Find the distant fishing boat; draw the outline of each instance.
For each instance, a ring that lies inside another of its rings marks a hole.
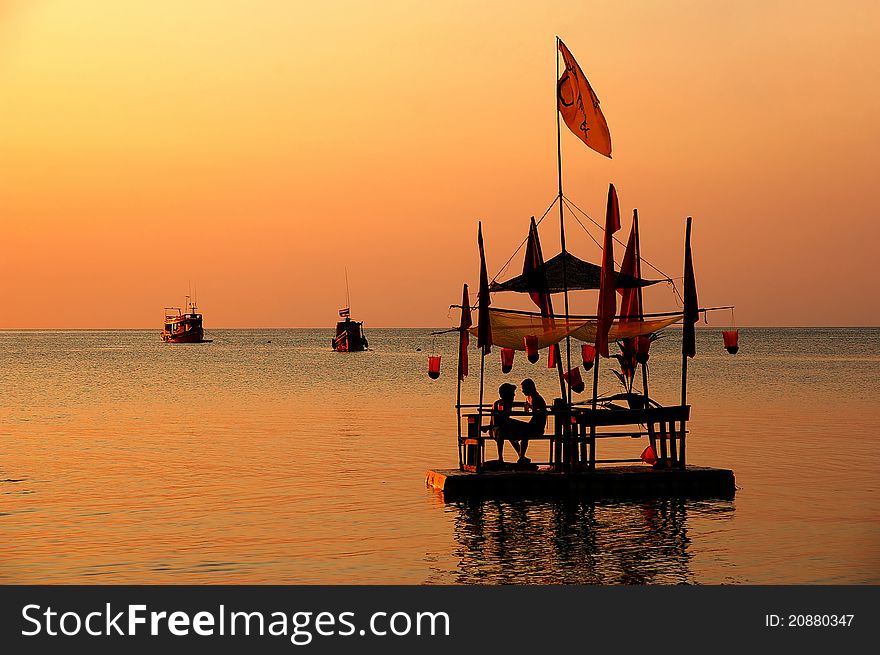
[[[176,307],[165,307],[164,329],[161,335],[162,340],[169,343],[202,343],[212,341],[204,339],[204,331],[202,323],[203,318],[194,302],[187,295],[185,304],[186,311]]]
[[[332,349],[337,352],[362,352],[368,348],[368,342],[363,332],[363,322],[360,322],[351,320],[351,313],[349,295],[349,289],[347,273],[347,268],[345,271],[346,289],[346,306],[339,310],[339,316],[342,320],[338,321],[336,327],[336,335],[331,341]]]
[[[350,317],[350,308],[347,307],[339,310],[339,315],[344,319],[337,323],[336,330],[336,336],[331,340],[333,349],[337,352],[360,352],[368,349],[368,342],[363,332],[363,322],[353,321]]]

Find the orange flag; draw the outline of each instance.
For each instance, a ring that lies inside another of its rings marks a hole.
[[[558,39],[558,47],[565,63],[565,68],[558,82],[558,109],[564,121],[571,131],[583,141],[590,148],[610,158],[612,149],[610,134],[607,123],[600,109],[600,103],[579,65],[562,41]]]
[[[612,183],[609,188],[606,217],[600,285],[597,312],[597,324],[596,347],[600,355],[604,357],[609,357],[608,342],[608,335],[610,328],[614,321],[616,310],[616,301],[614,263],[613,255],[613,234],[620,229],[619,208],[618,200],[615,188]]]

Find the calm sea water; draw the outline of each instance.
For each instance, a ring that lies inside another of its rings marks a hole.
[[[626,502],[493,502],[450,504],[423,484],[426,469],[456,467],[455,335],[431,339],[428,330],[368,330],[372,352],[345,355],[329,352],[330,330],[208,330],[213,344],[163,345],[156,331],[4,331],[0,342],[0,583],[880,583],[880,329],[742,329],[740,354],[726,354],[718,330],[698,331],[698,355],[690,367],[689,400],[693,406],[688,451],[689,463],[733,468],[739,485],[735,500]],[[651,349],[652,396],[670,405],[678,400],[679,335],[672,330]],[[558,383],[543,364],[530,365],[520,353],[510,376],[501,376],[495,351],[486,365],[488,394],[502,381],[533,377],[549,399]],[[434,382],[426,376],[426,356],[432,348],[443,354],[443,375]],[[472,350],[472,375],[465,383],[463,401],[476,400],[479,368]],[[624,456],[637,456],[644,444],[634,441],[602,449],[600,457],[620,448]],[[614,392],[615,380],[605,365],[599,388]]]

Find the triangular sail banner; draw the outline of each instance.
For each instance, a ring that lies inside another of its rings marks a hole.
[[[467,350],[469,342],[469,335],[468,331],[472,325],[471,312],[469,299],[468,286],[464,283],[463,290],[461,313],[461,318],[459,328],[460,333],[459,348],[458,373],[458,378],[461,382],[468,374],[468,355]]]
[[[552,317],[553,313],[550,293],[548,286],[545,267],[537,227],[533,216],[531,219],[524,260],[522,277],[530,281],[534,290],[529,292],[530,298],[537,306],[543,316]]]
[[[619,208],[618,200],[615,188],[612,183],[609,187],[604,238],[602,267],[597,312],[597,324],[596,345],[598,353],[605,358],[609,357],[608,340],[608,332],[614,320],[616,309],[616,300],[614,270],[613,234],[620,229]]]
[[[489,307],[491,303],[481,227],[481,223],[478,223],[478,243],[480,258],[480,283],[478,303],[478,318],[477,347],[482,349],[483,355],[491,353],[492,337],[491,324],[489,320]]]
[[[627,243],[623,260],[620,269],[620,274],[637,278],[639,266],[638,261],[638,242],[639,238],[638,215],[634,212],[631,232]],[[642,311],[637,288],[621,288],[616,288],[621,297],[620,309],[619,314],[621,322],[629,320],[639,320]]]
[[[599,101],[578,63],[562,41],[558,39],[558,47],[565,63],[565,69],[561,75],[557,85],[558,99],[558,109],[565,123],[573,133],[592,149],[610,158],[612,149],[610,134],[607,123],[599,107]]]
[[[682,353],[687,356],[692,358],[696,355],[695,332],[695,325],[699,318],[699,309],[690,242],[692,217],[688,217],[686,231],[684,273],[683,308],[684,319],[683,330]]]

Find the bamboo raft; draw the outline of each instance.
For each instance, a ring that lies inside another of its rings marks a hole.
[[[666,497],[707,498],[733,498],[735,494],[735,478],[732,470],[688,465],[683,469],[657,469],[637,465],[599,468],[593,471],[573,472],[556,472],[548,469],[535,471],[486,471],[479,475],[455,469],[429,470],[426,476],[426,485],[443,493],[444,500],[450,502],[464,500],[494,498],[543,498],[575,497],[592,499],[609,498],[643,498]]]
[[[443,492],[445,500],[503,497],[557,497],[572,496],[592,498],[647,497],[733,498],[736,488],[732,470],[690,465],[686,463],[687,423],[690,413],[690,406],[621,410],[598,410],[571,408],[558,399],[550,413],[554,427],[551,433],[528,440],[539,450],[541,441],[549,446],[546,459],[523,466],[484,460],[485,448],[495,440],[479,430],[482,416],[478,413],[464,414],[467,430],[459,440],[460,469],[456,470],[428,470],[426,477],[426,485]],[[606,439],[636,440],[640,449],[645,437],[659,457],[655,466],[646,465],[642,458],[602,459],[597,458],[597,445]]]

